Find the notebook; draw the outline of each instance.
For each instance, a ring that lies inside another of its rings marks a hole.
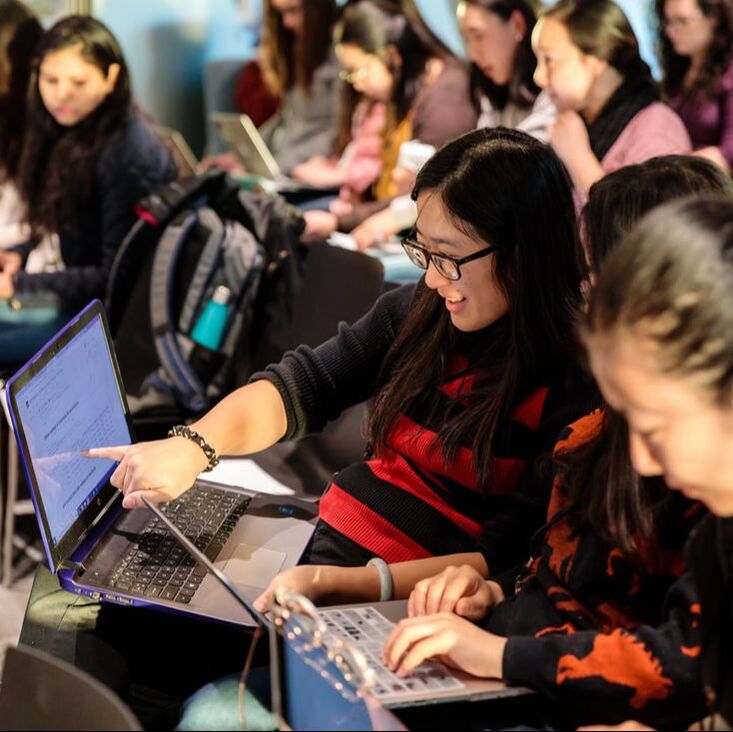
[[[93,447],[131,444],[134,440],[132,421],[102,305],[94,300],[7,382],[6,392],[8,407],[49,565],[65,589],[101,600],[127,605],[146,606],[249,626],[253,619],[243,614],[239,603],[178,544],[158,518],[147,510],[124,511],[120,493],[109,483],[116,462],[85,458],[82,450]],[[257,597],[277,573],[297,563],[314,530],[317,510],[313,504],[288,496],[276,496],[238,488],[197,480],[189,491],[163,507],[165,514],[176,518],[188,537],[217,567],[225,570],[240,592],[249,599]]]

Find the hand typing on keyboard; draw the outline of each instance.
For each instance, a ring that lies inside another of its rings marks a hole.
[[[469,621],[451,613],[441,613],[436,615],[406,619],[400,622],[385,643],[383,657],[384,664],[402,678],[406,676],[426,660],[437,657],[451,665],[477,677],[502,679],[502,663],[506,639],[486,632]]]
[[[389,699],[397,700],[415,693],[437,693],[465,688],[464,684],[447,670],[443,664],[429,661],[422,664],[411,673],[408,678],[400,678],[386,668],[381,659],[382,651],[386,640],[395,628],[394,623],[381,614],[375,607],[358,607],[338,609],[322,610],[318,612],[330,633],[354,645],[364,654],[367,664],[374,673],[374,683],[370,690],[372,694],[382,701]]]

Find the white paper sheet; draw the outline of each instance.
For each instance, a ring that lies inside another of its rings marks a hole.
[[[255,491],[277,495],[293,495],[294,491],[278,481],[257,465],[253,460],[245,458],[222,458],[218,466],[209,472],[201,473],[200,479],[228,485],[242,487]]]

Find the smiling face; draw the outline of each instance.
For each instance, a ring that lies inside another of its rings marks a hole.
[[[592,371],[608,404],[626,417],[629,427],[630,453],[635,470],[643,476],[663,476],[670,488],[681,491],[690,498],[702,501],[713,512],[721,516],[733,516],[733,405],[725,408],[705,398],[703,389],[689,380],[660,373],[655,356],[655,345],[643,337],[625,332],[616,332],[609,334],[593,334],[586,337]]]
[[[487,78],[497,85],[502,86],[509,84],[512,78],[518,49],[527,31],[523,17],[517,12],[513,13],[508,20],[479,6],[463,3],[459,8],[458,20],[469,58]]]
[[[68,127],[78,124],[94,112],[114,89],[120,69],[119,64],[111,64],[106,75],[95,65],[86,60],[82,53],[82,45],[78,45],[48,52],[44,57],[39,67],[38,82],[39,93],[45,107],[58,124]]]
[[[592,100],[596,83],[608,66],[604,61],[593,56],[587,55],[573,43],[569,31],[563,23],[551,16],[539,21],[535,27],[532,37],[532,44],[538,62],[534,76],[535,83],[549,94],[559,111],[573,110],[582,113]]]
[[[509,309],[509,303],[500,286],[494,271],[495,253],[460,266],[461,278],[455,282],[442,276],[431,262],[425,274],[425,283],[443,298],[453,325],[462,332],[471,332],[483,329],[507,313]],[[433,191],[427,190],[420,193],[417,200],[418,216],[415,229],[417,241],[431,252],[459,259],[478,252],[491,244],[470,236],[459,229],[451,219],[439,196]]]

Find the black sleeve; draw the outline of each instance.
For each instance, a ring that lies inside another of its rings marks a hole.
[[[636,627],[546,634],[540,637],[509,637],[503,659],[503,676],[508,683],[529,686],[556,702],[585,708],[588,716],[601,723],[612,724],[628,719],[637,719],[648,723],[682,729],[705,715],[700,670],[699,606],[692,577],[688,572],[672,586],[666,596],[662,623],[655,627],[647,625]]]
[[[347,408],[372,397],[383,360],[406,316],[415,291],[415,285],[406,285],[384,294],[369,312],[351,326],[341,322],[337,335],[314,349],[303,345],[285,354],[281,361],[253,375],[250,381],[266,379],[272,382],[280,393],[285,404],[288,426],[284,439],[299,438],[307,434],[321,430],[327,422],[336,418]]]

